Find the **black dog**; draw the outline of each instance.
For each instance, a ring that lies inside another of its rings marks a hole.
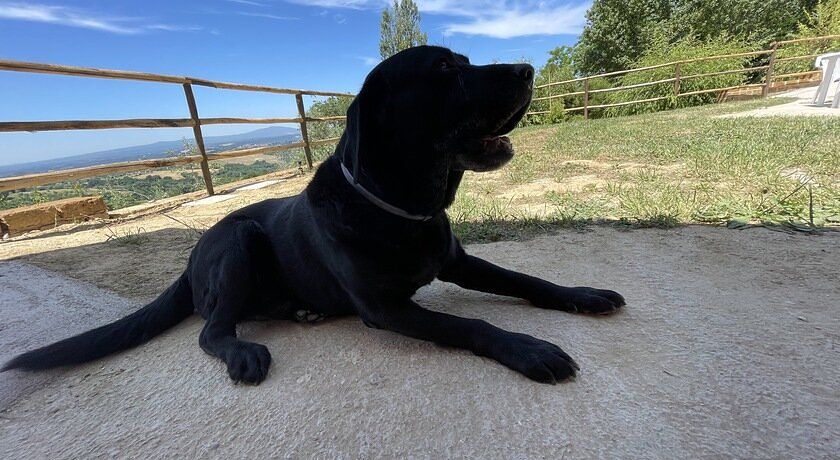
[[[472,66],[465,57],[440,47],[416,47],[384,60],[370,74],[347,112],[347,127],[334,154],[320,166],[306,191],[295,197],[262,201],[232,213],[212,227],[197,241],[184,274],[156,300],[129,316],[102,327],[16,357],[2,368],[42,369],[80,363],[141,344],[196,312],[207,320],[198,340],[203,350],[225,362],[231,379],[257,384],[266,378],[271,358],[266,346],[237,339],[236,323],[254,317],[294,318],[296,314],[324,316],[357,314],[368,327],[387,329],[416,338],[465,349],[491,358],[539,382],[553,383],[574,376],[579,365],[556,345],[523,334],[508,332],[477,319],[467,319],[424,309],[411,300],[413,294],[436,277],[465,288],[526,299],[538,307],[583,313],[606,314],[624,305],[624,298],[612,291],[562,287],[537,278],[513,272],[466,254],[451,230],[445,210],[452,202],[465,170],[486,171],[501,167],[514,156],[509,138],[502,136],[516,126],[531,102],[534,69],[527,64]]]

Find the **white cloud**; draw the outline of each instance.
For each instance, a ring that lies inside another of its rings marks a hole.
[[[337,8],[364,9],[377,8],[392,2],[381,0],[286,0],[290,3],[327,8]]]
[[[40,4],[30,4],[0,2],[0,19],[45,23],[94,30],[111,33],[128,35],[141,33],[154,30],[161,31],[193,31],[202,30],[202,27],[161,24],[139,24],[136,19],[107,17],[102,16],[79,10],[66,7]]]
[[[97,30],[121,34],[129,34],[140,33],[139,29],[121,23],[117,20],[96,17],[84,15],[64,7],[32,4],[2,3],[0,7],[0,18],[24,21],[47,23]]]
[[[455,34],[480,35],[498,38],[508,38],[533,35],[559,35],[580,33],[585,23],[585,13],[591,4],[591,0],[560,0],[550,1],[528,0],[505,0],[501,1],[479,0],[417,0],[418,8],[422,13],[453,17],[452,21],[444,26],[443,33],[447,36]],[[325,8],[373,9],[381,9],[393,2],[388,0],[287,0],[288,2]]]
[[[355,58],[361,61],[364,65],[368,67],[372,67],[376,65],[381,61],[379,58],[368,56],[355,56]]]
[[[588,4],[582,5],[566,5],[553,8],[542,7],[536,10],[503,10],[471,17],[466,22],[454,22],[446,25],[443,35],[462,34],[487,36],[497,38],[508,38],[533,35],[554,35],[579,34],[585,24],[585,14],[588,8]]]
[[[232,3],[245,4],[243,5],[256,6],[263,7],[267,6],[266,4],[254,1],[248,0],[225,0]]]
[[[275,14],[261,13],[239,12],[237,14],[244,16],[256,17],[276,20],[287,21],[295,21],[301,19],[297,17],[274,15]]]
[[[143,26],[144,29],[151,30],[157,30],[173,32],[178,32],[185,31],[189,32],[200,31],[204,28],[197,26],[181,26],[177,25],[157,24],[150,24],[152,25]]]

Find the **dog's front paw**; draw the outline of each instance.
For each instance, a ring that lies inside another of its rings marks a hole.
[[[260,383],[266,378],[269,368],[271,360],[271,356],[268,350],[264,345],[247,342],[239,342],[233,349],[228,352],[226,359],[228,373],[234,382],[242,382],[255,385]]]
[[[574,287],[570,288],[561,288],[531,300],[534,305],[542,308],[553,309],[577,313],[604,315],[614,313],[626,304],[625,299],[619,293],[609,290],[604,290],[587,287]]]
[[[533,380],[543,383],[554,384],[574,377],[576,373],[580,368],[572,358],[556,345],[524,334],[512,333],[495,343],[495,352],[492,357],[504,365],[520,373]]]

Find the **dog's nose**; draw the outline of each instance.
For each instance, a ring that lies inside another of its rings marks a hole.
[[[534,77],[534,68],[529,64],[516,64],[514,67],[514,71],[518,76],[524,80],[528,81],[532,81]]]

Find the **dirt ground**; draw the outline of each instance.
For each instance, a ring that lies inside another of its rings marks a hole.
[[[282,322],[247,323],[240,328],[244,338],[266,344],[275,358],[268,379],[258,387],[231,384],[221,363],[205,355],[196,344],[201,321],[194,317],[140,348],[79,367],[33,375],[16,372],[0,373],[0,458],[185,457],[357,457],[602,458],[831,458],[840,450],[840,333],[838,260],[840,231],[811,235],[781,233],[763,229],[732,230],[707,226],[624,231],[596,226],[580,231],[569,230],[524,241],[468,246],[470,252],[506,266],[569,285],[591,285],[618,290],[629,300],[625,312],[604,319],[534,309],[517,300],[470,292],[436,281],[415,297],[429,308],[482,319],[507,329],[528,333],[559,344],[581,364],[582,372],[575,382],[552,386],[538,385],[491,361],[367,327],[349,317],[311,325]],[[235,208],[265,197],[296,193],[309,177],[296,177],[262,189],[237,192],[232,199],[204,206],[181,207],[156,215],[105,226],[63,228],[0,244],[0,358],[116,318],[158,295],[181,271],[200,230]]]
[[[269,198],[296,195],[311,178],[310,173],[285,179],[268,187],[255,190],[242,190],[229,194],[230,199],[198,206],[180,206],[137,218],[129,218],[61,226],[55,229],[33,232],[0,244],[0,261],[22,257],[28,262],[113,291],[125,297],[144,300],[154,297],[169,281],[164,274],[180,274],[184,267],[191,248],[204,229],[208,228],[227,214],[248,204]],[[135,272],[143,277],[138,284],[124,278],[125,262],[139,264]],[[152,282],[153,286],[140,286]]]

